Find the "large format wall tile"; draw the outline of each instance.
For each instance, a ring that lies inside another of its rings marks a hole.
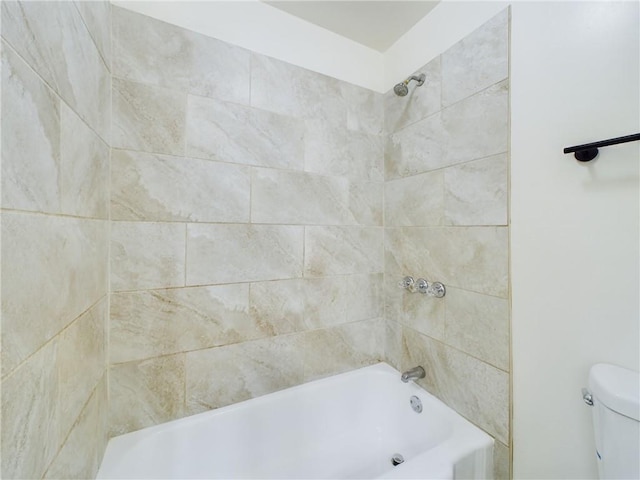
[[[258,223],[295,224],[302,225],[349,225],[366,224],[379,225],[383,221],[380,203],[382,184],[357,184],[340,177],[328,177],[297,172],[292,172],[269,169],[254,169],[252,182],[251,209],[252,221]]]
[[[58,400],[57,372],[56,367],[56,342],[51,342],[37,352],[8,377],[2,380],[2,427],[1,431],[2,449],[2,478],[28,479],[41,478],[57,451],[60,441],[58,429],[58,414],[61,409]],[[7,337],[6,329],[3,333],[3,338]]]
[[[185,142],[184,138],[186,107],[186,95],[163,88],[114,78],[113,83],[113,147],[156,153],[163,153],[175,155],[183,155]]]
[[[111,291],[131,290],[177,286],[184,286],[185,274],[185,225],[176,223],[151,223],[113,222],[111,230]]]
[[[105,141],[109,142],[110,118],[110,76],[109,71],[92,39],[78,10],[72,2],[11,2],[2,2],[2,36],[31,66]]]
[[[305,330],[304,320],[307,309],[307,302],[305,296],[305,279],[295,278],[296,279],[281,280],[251,283],[250,287],[249,300],[251,316],[261,325],[269,325],[273,336]]]
[[[385,226],[422,226],[441,225],[443,221],[444,207],[444,201],[443,194],[445,173],[441,170],[385,182],[384,196],[385,208]]]
[[[375,135],[380,135],[384,133],[384,95],[352,84],[342,83],[342,95],[344,96],[347,106],[347,129]]]
[[[509,375],[483,362],[405,327],[403,331],[403,370],[420,364],[426,369],[426,377],[418,382],[452,408],[495,437],[503,443],[508,444],[509,421]]]
[[[102,221],[40,215],[2,212],[2,278],[11,280],[2,282],[2,363],[3,375],[9,372],[106,293],[107,289],[107,223]]]
[[[16,209],[49,212],[60,212],[60,100],[3,41],[2,48],[2,207]],[[2,2],[2,12],[4,16],[5,2]]]
[[[113,25],[114,75],[141,82],[169,87],[187,93],[202,95],[245,104],[249,104],[249,82],[250,52],[224,42],[114,6]]]
[[[61,108],[61,131],[60,138],[61,144],[60,167],[61,211],[66,214],[98,218],[108,219],[109,205],[109,147],[70,109],[62,103]]]
[[[112,49],[111,33],[112,31],[112,4],[108,1],[96,1],[74,0],[75,5],[79,12],[86,26],[108,69],[111,69]]]
[[[120,150],[113,150],[111,176],[112,181],[111,210],[111,219],[118,220],[174,221],[209,222],[245,222],[249,219],[250,176],[248,167],[227,164],[202,160]]]
[[[346,130],[343,126],[335,127],[328,124],[326,120],[307,120],[306,124],[304,166],[306,171],[327,175],[338,175],[358,180],[383,181],[384,138],[380,136]]]
[[[250,299],[251,311],[257,322],[268,325],[275,335],[331,326],[355,321],[382,317],[383,310],[382,274],[373,274],[295,279],[255,283],[251,285]]]
[[[437,113],[409,126],[390,136],[385,153],[385,171],[388,179],[411,175],[497,154],[506,152],[508,147],[508,83],[504,81],[482,91]]]
[[[249,284],[234,284],[228,285],[119,293],[113,294],[111,299],[110,352],[111,364],[242,342],[271,335],[274,327],[264,318],[251,315],[249,309]]]
[[[302,360],[303,348],[300,335],[287,335],[234,345],[193,352],[186,354],[186,409],[191,414],[221,407],[303,383],[303,364]]]
[[[483,295],[454,288],[448,288],[446,298],[446,322],[444,339],[446,343],[503,370],[508,371],[510,362],[509,353],[509,307],[507,299]]]
[[[507,225],[507,214],[508,210],[507,199],[508,194],[507,190],[508,174],[507,170],[508,158],[506,153],[454,166],[444,170],[444,223],[448,225]]]
[[[65,478],[78,479],[84,479],[95,478],[101,462],[108,439],[107,434],[107,387],[105,375],[93,392],[81,413],[76,424],[44,476],[47,479],[61,479]]]
[[[345,127],[347,120],[347,103],[344,99],[341,86],[343,83],[335,79],[271,58],[262,55],[252,54],[251,61],[251,106],[299,118],[312,119],[324,119],[335,125]]]
[[[442,100],[443,106],[447,106],[507,78],[509,69],[508,62],[509,22],[508,24],[509,11],[506,9],[442,54]]]
[[[508,230],[503,227],[463,227],[429,228],[406,227],[402,228],[387,228],[385,234],[385,272],[403,276],[410,272],[418,272],[430,281],[439,281],[448,286],[458,287],[490,295],[506,298],[508,294]]]
[[[346,321],[348,322],[378,318],[382,318],[384,314],[384,276],[381,272],[374,274],[365,274],[346,276],[343,278],[346,283],[344,289],[346,296]],[[319,303],[320,309],[323,303]]]
[[[512,478],[510,473],[511,465],[509,447],[498,441],[494,442],[494,453],[493,457],[494,469],[494,478],[497,480],[508,480]]]
[[[108,304],[106,295],[83,314],[71,325],[60,334],[57,341],[58,345],[58,367],[59,395],[60,405],[65,405],[60,410],[59,418],[60,438],[66,438],[84,406],[104,374],[107,359],[106,344],[106,332]]]
[[[383,271],[383,229],[375,227],[341,227],[331,226],[321,227],[313,226],[305,228],[305,257],[304,264],[305,276],[319,276],[364,273],[375,273]]]
[[[187,155],[200,158],[251,165],[301,170],[303,165],[304,146],[303,142],[305,129],[304,124],[290,117],[202,97],[189,95],[187,111]]]
[[[381,360],[384,342],[385,327],[384,320],[374,319],[309,332],[304,335],[304,380],[309,381],[355,369],[376,363]]]
[[[441,107],[441,67],[440,56],[436,58],[413,74],[417,75],[425,73],[425,83],[419,87],[414,80],[408,85],[409,93],[403,97],[397,96],[391,88],[384,96],[385,113],[385,126],[387,134],[392,134],[405,127],[439,111]],[[404,79],[398,79],[399,83]]]
[[[114,436],[172,420],[184,416],[185,382],[185,354],[178,354],[141,361],[121,364],[111,367],[109,378],[109,384],[110,390],[109,401],[110,436]]]
[[[303,228],[296,226],[238,225],[206,225],[190,224],[187,228],[186,284],[193,285],[270,280],[299,277],[302,273],[303,239]]]

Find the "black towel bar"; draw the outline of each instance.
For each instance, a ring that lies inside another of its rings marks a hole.
[[[625,136],[613,138],[606,140],[580,145],[564,148],[564,154],[575,152],[574,156],[578,161],[585,162],[592,160],[598,155],[598,148],[635,141],[640,141],[640,133]]]

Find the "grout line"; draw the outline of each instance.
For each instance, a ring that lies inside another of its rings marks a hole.
[[[84,17],[80,11],[77,0],[73,0],[72,2],[90,38],[98,54],[108,71],[111,72],[111,67],[103,55],[102,51],[98,45],[97,41],[94,37]],[[110,35],[112,35],[111,30],[112,22],[110,22],[109,28],[110,32]],[[109,9],[111,9],[111,5],[109,1]],[[111,14],[108,15],[111,20]],[[110,44],[111,42],[111,36],[110,38]],[[82,1],[87,1],[85,0],[79,0]]]
[[[184,257],[184,287],[188,286],[187,285],[187,264],[188,252],[187,254],[188,246],[188,224],[186,223],[184,224],[185,232],[184,236],[185,240],[184,249],[185,250]]]
[[[497,81],[492,84],[477,91],[455,102],[445,106],[441,105],[441,109],[416,120],[405,125],[398,129],[393,132],[390,132],[390,135],[394,135],[401,132],[407,128],[423,121],[436,115],[440,114],[446,110],[463,102],[478,94],[483,93],[499,84],[509,80],[508,73],[507,76]]]
[[[49,83],[14,47],[5,37],[1,37],[3,44],[3,48],[8,50],[23,62],[23,63],[32,74],[36,76],[39,81],[62,103],[63,103],[78,116],[79,119],[108,147],[110,147],[110,143],[91,125],[89,123],[77,110],[77,109],[70,105],[68,101],[58,92],[56,88]],[[111,78],[111,72],[107,69],[109,78]],[[60,114],[58,117],[58,122],[60,122]]]
[[[69,329],[82,317],[88,313],[100,303],[103,299],[107,299],[108,295],[106,294],[101,296],[88,307],[74,318],[51,337],[38,346],[36,349],[23,359],[14,367],[8,372],[2,375],[2,383],[8,379],[18,370],[39,352],[53,342],[57,340],[60,335],[64,333]]]

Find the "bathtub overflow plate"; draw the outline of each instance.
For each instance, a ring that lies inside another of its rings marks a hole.
[[[413,395],[415,396],[411,396],[410,401],[411,408],[417,413],[421,413],[423,408],[421,400],[417,396]]]

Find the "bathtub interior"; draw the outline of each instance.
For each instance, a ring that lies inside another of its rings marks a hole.
[[[486,478],[490,476],[492,439],[413,383],[403,384],[398,371],[383,363],[310,383],[219,409],[114,438],[110,442],[97,478],[446,478]],[[415,413],[408,402],[412,394],[421,397],[424,408],[421,414]],[[401,453],[406,462],[395,467],[390,463],[393,453]]]

